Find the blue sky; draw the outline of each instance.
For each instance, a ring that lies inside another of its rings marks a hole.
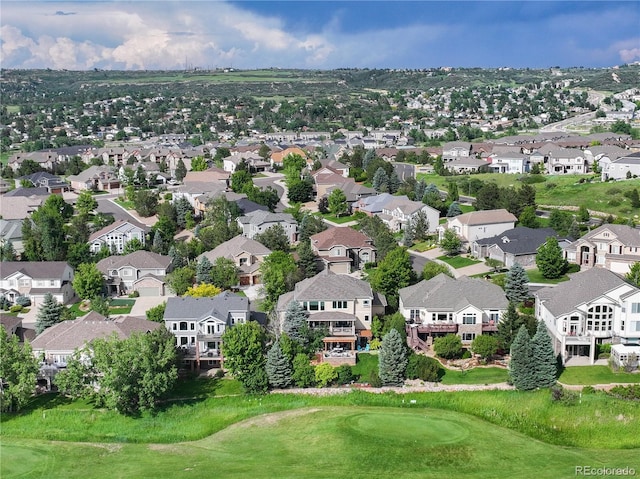
[[[35,2],[3,0],[0,7],[0,60],[3,68],[103,69],[182,69],[186,65],[203,68],[231,67],[247,69],[271,67],[324,69],[344,67],[376,68],[489,67],[611,66],[640,60],[640,1],[519,1],[214,1],[48,1]]]

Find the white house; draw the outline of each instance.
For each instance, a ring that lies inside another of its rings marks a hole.
[[[496,210],[487,210],[475,211],[459,215],[451,218],[447,218],[447,223],[438,229],[441,237],[445,229],[451,229],[459,236],[468,242],[473,242],[482,239],[499,235],[508,230],[513,229],[517,218],[505,209],[500,209]]]
[[[291,214],[285,213],[272,213],[268,211],[262,211],[258,210],[246,214],[236,219],[242,231],[242,235],[253,240],[256,235],[263,233],[270,228],[276,225],[282,226],[290,243],[297,242],[297,223]]]
[[[613,179],[619,180],[640,177],[640,151],[614,160],[609,160],[601,159],[599,165],[601,168],[601,172],[602,180]]]
[[[31,300],[32,308],[39,306],[47,293],[51,293],[58,303],[66,304],[76,296],[72,288],[74,273],[73,269],[68,263],[60,261],[53,262],[1,262],[0,267],[1,276],[0,281],[0,294],[13,302],[17,296],[28,296]]]
[[[105,244],[112,252],[121,254],[124,250],[125,245],[130,241],[134,239],[139,240],[144,246],[146,232],[143,228],[126,221],[119,220],[91,234],[89,238],[90,248],[91,252],[98,253]]]

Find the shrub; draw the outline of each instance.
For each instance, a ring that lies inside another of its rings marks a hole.
[[[545,186],[546,189],[552,189],[557,187],[557,184],[553,183],[546,183]]]
[[[611,355],[610,353],[602,353],[598,354],[598,359],[609,359]]]
[[[377,371],[376,370],[372,370],[369,375],[367,379],[367,381],[371,387],[373,387],[378,388],[382,386],[382,382]]]
[[[381,344],[381,340],[379,338],[375,338],[370,341],[370,350],[377,350],[380,348]]]
[[[434,352],[439,356],[448,359],[452,359],[459,358],[462,353],[462,343],[460,337],[454,334],[448,334],[448,335],[441,337],[435,339],[433,345]]]
[[[619,188],[614,186],[614,187],[609,188],[606,192],[608,195],[613,196],[622,193],[622,190]]]
[[[443,371],[438,361],[432,358],[423,355],[415,354],[411,354],[409,360],[406,371],[406,375],[407,379],[419,379],[423,381],[436,382],[440,380]]]
[[[317,383],[319,387],[325,387],[333,383],[333,381],[337,379],[337,373],[331,364],[327,363],[322,363],[315,367],[315,378]]]
[[[578,399],[578,394],[574,391],[568,390],[560,386],[554,386],[550,389],[552,401],[560,403],[566,405],[572,405],[576,403]]]
[[[23,309],[23,307],[21,305],[17,304],[12,306],[11,306],[9,310],[12,313],[17,313],[22,311]]]
[[[592,386],[584,386],[582,390],[582,394],[584,395],[589,394],[594,394],[596,391],[594,387]]]
[[[605,344],[601,344],[597,345],[597,350],[599,354],[602,353],[610,353],[611,351],[611,344],[607,343],[603,343]]]
[[[19,296],[15,299],[15,303],[18,305],[25,307],[31,306],[31,301],[29,297],[25,296]]]
[[[224,378],[225,374],[225,371],[222,369],[218,369],[215,374],[215,378],[221,379]]]
[[[471,351],[465,349],[461,357],[463,359],[469,359],[473,356],[472,355]]]
[[[567,268],[566,270],[566,274],[575,273],[576,273],[580,271],[580,265],[574,263],[570,263]]]
[[[608,201],[608,205],[614,207],[620,206],[621,202],[622,201],[618,198],[613,198]]]
[[[173,197],[173,194],[169,192],[170,193],[165,193],[163,197],[165,201],[171,201]]]
[[[607,393],[617,398],[625,400],[631,400],[640,401],[640,384],[634,384],[627,386],[615,386]]]
[[[140,295],[138,290],[134,291],[127,296],[130,298],[138,298]]]
[[[539,175],[533,174],[535,175],[529,175],[518,178],[519,181],[524,184],[529,184],[542,183],[546,181],[546,179],[543,175]]]
[[[346,365],[341,365],[335,369],[337,374],[336,384],[341,385],[349,384],[354,381],[355,377],[350,366]]]

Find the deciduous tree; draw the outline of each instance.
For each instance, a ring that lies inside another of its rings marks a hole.
[[[566,260],[564,259],[562,250],[558,243],[557,238],[553,237],[549,237],[544,244],[539,247],[536,257],[536,265],[544,277],[548,279],[553,279],[561,277],[566,271],[568,265]]]
[[[447,334],[446,336],[435,338],[433,345],[434,352],[439,356],[446,359],[452,359],[460,357],[462,353],[462,343],[459,335],[453,334]]]
[[[330,194],[328,198],[329,210],[334,216],[338,217],[346,213],[348,209],[347,199],[343,191],[339,189],[334,189]]]
[[[489,335],[485,334],[480,334],[474,338],[471,345],[471,349],[474,353],[479,355],[485,359],[490,359],[497,352],[498,348],[498,339],[494,336]]]
[[[279,296],[292,289],[294,285],[293,276],[297,269],[294,259],[291,255],[280,251],[275,251],[267,256],[261,265],[260,270],[262,274],[262,280],[266,295],[265,302],[265,306],[269,311],[274,307],[277,302]]]
[[[454,277],[452,272],[450,268],[446,264],[440,263],[433,261],[427,261],[423,269],[422,274],[422,279],[428,280],[442,273],[450,277]]]
[[[248,393],[265,393],[269,384],[265,370],[265,348],[266,336],[264,330],[258,323],[251,321],[247,323],[240,324],[226,330],[222,338],[222,348],[225,359],[225,366],[241,383]]]
[[[443,251],[449,256],[453,256],[459,254],[462,243],[461,239],[460,239],[453,229],[446,229],[440,242],[440,246]]]
[[[201,283],[196,286],[192,286],[188,288],[184,294],[185,296],[198,297],[212,297],[216,296],[222,292],[220,288],[212,284]]]
[[[233,260],[223,257],[218,257],[214,261],[210,279],[212,284],[223,290],[228,290],[235,286],[239,283],[238,269]]]
[[[169,287],[176,295],[181,296],[191,287],[192,287],[195,281],[195,270],[189,266],[184,266],[186,267],[177,268],[167,275],[166,282]]]
[[[408,251],[404,248],[398,247],[388,253],[386,257],[378,263],[378,268],[370,273],[370,282],[373,289],[385,295],[390,305],[398,306],[398,289],[414,284],[416,277]]]
[[[94,297],[99,296],[102,292],[104,284],[104,280],[102,274],[94,263],[85,263],[79,265],[75,273],[72,285],[75,292],[82,299],[90,299]]]
[[[289,240],[283,226],[279,224],[275,224],[263,232],[254,236],[254,240],[259,242],[272,251],[277,251],[288,252],[290,247]]]
[[[35,391],[38,368],[38,363],[27,340],[22,346],[16,335],[9,336],[4,326],[0,325],[0,380],[2,384],[2,390],[0,396],[0,411],[5,412],[16,412],[25,406]]]

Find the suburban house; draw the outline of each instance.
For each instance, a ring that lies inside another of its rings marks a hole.
[[[318,255],[326,269],[337,274],[348,274],[357,270],[361,270],[366,263],[372,262],[376,262],[376,249],[371,239],[363,233],[349,227],[333,227],[310,237],[311,246],[314,253]]]
[[[640,177],[640,152],[636,152],[613,160],[605,160],[604,158],[599,160],[599,165],[601,169],[602,182],[608,179],[614,179],[619,180]]]
[[[462,158],[467,158],[471,156],[472,144],[468,142],[460,141],[454,141],[452,142],[448,142],[443,145],[442,157],[443,161],[447,162],[455,159]]]
[[[166,292],[165,276],[171,269],[171,257],[143,250],[139,250],[123,256],[110,256],[101,260],[97,264],[98,270],[104,275],[109,294],[122,295],[131,293],[135,291],[141,296],[164,296]]]
[[[75,297],[72,285],[74,274],[73,268],[67,263],[62,261],[42,262],[24,262],[8,261],[1,263],[0,294],[13,302],[17,296],[28,296],[31,300],[31,308],[38,307],[43,300],[46,293],[51,293],[59,303],[65,304]]]
[[[419,201],[412,201],[406,196],[396,196],[385,193],[379,195],[366,197],[355,202],[354,207],[355,211],[361,211],[370,216],[378,216],[391,230],[396,232],[404,229],[409,221],[414,219],[419,211],[423,211],[427,217],[430,232],[435,232],[439,222],[439,211]]]
[[[438,229],[441,237],[445,229],[451,229],[460,237],[464,240],[471,243],[478,240],[499,235],[506,231],[514,228],[517,218],[505,209],[500,209],[496,210],[484,210],[465,213],[451,218],[447,218],[447,223]]]
[[[0,199],[0,214],[4,220],[23,220],[40,207],[50,195],[45,188],[17,188],[2,195]]]
[[[66,368],[68,361],[76,351],[90,345],[95,339],[107,339],[115,336],[121,340],[129,338],[133,333],[147,333],[163,326],[159,323],[154,322],[141,318],[128,316],[124,316],[108,319],[96,312],[92,311],[82,317],[72,320],[63,321],[48,328],[39,335],[30,343],[35,357],[41,359],[42,365],[37,379],[46,381],[49,390],[54,377],[60,369]]]
[[[373,291],[369,283],[351,276],[332,273],[327,269],[312,277],[299,282],[295,286],[294,291],[283,294],[279,297],[276,309],[278,316],[283,320],[288,303],[296,300],[309,314],[308,323],[311,328],[327,328],[327,336],[323,339],[324,345],[322,360],[334,364],[356,364],[356,349],[365,347],[371,337],[371,324],[374,316],[385,314],[386,298]]]
[[[168,298],[164,315],[165,326],[176,338],[176,344],[183,351],[183,365],[192,370],[218,368],[223,367],[223,356],[221,351],[222,337],[226,329],[238,324],[246,323],[250,319],[249,302],[247,298],[226,291],[214,297],[174,297]]]
[[[541,289],[534,293],[536,300],[535,310],[537,319],[544,321],[552,340],[555,352],[561,355],[564,362],[575,356],[588,357],[592,365],[596,360],[596,345],[607,343],[637,346],[640,342],[640,289],[627,282],[617,274],[604,268],[593,268],[570,275],[570,280],[551,287]]]
[[[243,161],[246,162],[251,173],[262,172],[266,170],[270,165],[271,162],[267,161],[255,152],[231,152],[231,156],[223,158],[223,170],[230,173],[234,173],[239,163]]]
[[[124,245],[134,239],[138,239],[144,246],[146,231],[141,227],[133,224],[127,221],[119,220],[91,234],[89,238],[90,250],[94,253],[99,252],[105,244],[114,253],[121,254],[124,250]]]
[[[59,160],[59,156],[55,151],[49,150],[41,150],[43,151],[24,152],[14,153],[8,160],[7,165],[12,168],[14,172],[18,171],[24,161],[29,160],[35,162],[41,168],[47,170],[52,170]]]
[[[120,180],[116,171],[112,166],[98,166],[94,165],[76,175],[72,175],[67,178],[71,185],[71,188],[76,191],[90,190],[109,191],[120,189]]]
[[[640,230],[626,225],[605,224],[589,232],[565,248],[565,257],[568,262],[578,264],[583,270],[594,267],[607,269],[620,274],[627,274],[634,263],[640,261]]]
[[[529,155],[517,152],[497,152],[499,153],[494,153],[489,156],[489,170],[496,173],[521,174],[529,171],[530,162]]]
[[[242,235],[252,239],[257,235],[263,233],[268,229],[276,225],[282,226],[290,243],[297,242],[297,223],[291,214],[285,213],[272,213],[268,211],[254,211],[237,218],[238,224],[242,230]]]
[[[399,290],[399,311],[407,321],[408,343],[413,349],[426,351],[430,348],[435,337],[451,334],[459,335],[464,345],[469,345],[475,337],[484,333],[495,333],[501,316],[508,308],[508,301],[502,288],[483,279],[470,278],[465,276],[454,279],[442,273],[433,278]]]
[[[460,158],[456,158],[446,162],[444,166],[449,170],[456,173],[469,173],[482,171],[488,168],[489,164],[488,162],[482,159],[471,157],[462,157]]]
[[[14,250],[15,254],[19,256],[24,250],[22,231],[23,220],[17,219],[10,220],[4,219],[0,219],[0,246],[4,247],[10,242]]]
[[[52,194],[59,194],[69,190],[70,186],[59,177],[46,172],[37,172],[30,175],[22,176],[14,180],[16,188],[22,187],[22,182],[26,182],[36,187],[46,188],[47,191]]]
[[[530,155],[531,162],[543,164],[547,173],[552,175],[565,174],[584,174],[589,172],[589,165],[582,150],[575,148],[564,148],[552,143],[546,143]]]
[[[539,228],[535,229],[526,227],[519,226],[489,238],[479,239],[471,243],[471,251],[473,255],[479,258],[489,258],[502,262],[506,268],[511,268],[516,262],[526,268],[535,266],[535,260],[538,248],[551,236],[558,237],[557,233],[551,228]]]
[[[296,147],[290,147],[281,151],[277,151],[272,153],[271,158],[271,166],[282,166],[284,158],[290,155],[298,155],[308,161],[308,156],[306,152],[300,148]]]
[[[272,252],[267,247],[252,239],[239,235],[219,245],[214,249],[204,253],[197,257],[198,262],[204,256],[213,264],[217,258],[222,257],[232,260],[236,266],[238,270],[239,281],[241,286],[260,284],[261,280],[260,266],[264,260]]]

